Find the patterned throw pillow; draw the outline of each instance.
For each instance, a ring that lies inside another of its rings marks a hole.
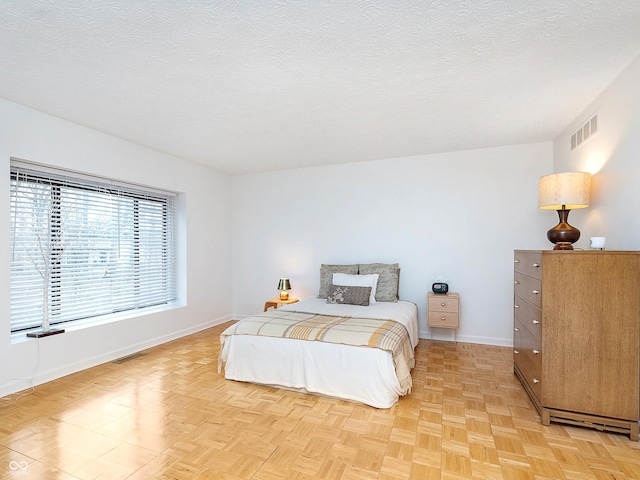
[[[330,284],[328,290],[327,303],[332,304],[345,304],[365,306],[369,306],[369,299],[372,287],[348,286],[342,286]]]

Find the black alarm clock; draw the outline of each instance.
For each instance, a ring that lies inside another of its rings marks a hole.
[[[446,294],[448,291],[448,284],[446,283],[438,282],[432,284],[432,289],[433,293],[438,294]]]

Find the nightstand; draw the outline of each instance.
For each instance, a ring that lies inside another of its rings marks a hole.
[[[266,312],[269,308],[273,308],[276,309],[283,305],[286,305],[298,302],[300,300],[296,298],[291,298],[287,300],[282,300],[279,298],[275,298],[265,302],[264,308],[264,312]]]
[[[436,294],[428,292],[428,326],[431,327],[455,329],[459,328],[460,304],[460,296],[458,293]]]

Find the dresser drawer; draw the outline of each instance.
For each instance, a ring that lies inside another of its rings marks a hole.
[[[531,332],[523,325],[516,320],[514,330],[514,361],[520,370],[529,385],[539,399],[541,399],[542,363],[542,354],[540,340],[535,338]]]
[[[458,312],[429,311],[428,316],[428,325],[432,327],[455,328],[459,327],[459,316]]]
[[[542,252],[530,252],[516,251],[514,259],[515,263],[515,271],[538,279],[540,280],[542,275],[541,271],[542,261]]]
[[[523,325],[539,340],[541,341],[542,337],[542,333],[541,329],[542,323],[542,314],[541,309],[529,303],[519,296],[515,295],[514,298],[514,318],[518,320]]]
[[[514,291],[516,295],[522,298],[538,308],[541,308],[541,280],[516,272],[514,275]]]
[[[538,399],[538,401],[542,401],[542,388],[541,369],[539,365],[541,362],[532,357],[531,353],[526,351],[519,351],[516,355],[514,351],[515,363],[525,379],[525,380]]]
[[[534,354],[536,359],[540,359],[541,357],[542,341],[534,336],[534,334],[529,330],[525,324],[518,320],[514,321],[514,348],[521,350],[530,351]]]
[[[428,310],[436,312],[459,312],[459,296],[443,295],[430,295],[428,298]]]

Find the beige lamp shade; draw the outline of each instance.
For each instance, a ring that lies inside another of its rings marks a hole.
[[[553,174],[541,177],[539,183],[539,208],[553,210],[570,210],[588,207],[590,202],[591,178],[591,174],[586,172],[567,172],[563,173]]]

